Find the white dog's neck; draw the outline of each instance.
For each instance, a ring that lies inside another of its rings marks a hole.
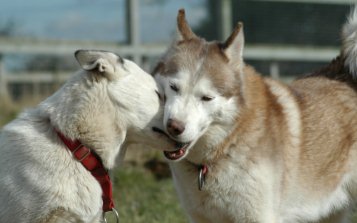
[[[80,140],[83,144],[97,153],[102,160],[105,167],[109,169],[113,167],[120,148],[124,141],[126,133],[126,128],[125,119],[120,118],[120,113],[116,112],[112,103],[108,102],[109,98],[104,83],[93,81],[93,82],[86,79],[83,74],[74,76],[72,81],[67,82],[63,87],[63,89],[57,92],[46,100],[40,105],[40,109],[48,115],[50,120],[51,125],[71,140]],[[121,120],[120,130],[117,120]],[[93,87],[90,85],[100,85]]]
[[[158,118],[159,105],[157,97],[154,90],[155,82],[150,76],[140,70],[133,70],[134,74],[123,75],[119,80],[109,80],[106,78],[83,71],[73,76],[60,90],[43,102],[40,106],[40,110],[48,116],[53,127],[60,131],[67,137],[73,140],[80,140],[84,145],[93,150],[100,156],[106,168],[113,168],[119,152],[122,156],[126,149],[121,147],[129,144],[141,142],[143,137],[143,131],[153,120]],[[147,83],[140,85],[141,90],[132,90],[138,87],[138,83]],[[127,66],[130,67],[130,62],[126,61]]]

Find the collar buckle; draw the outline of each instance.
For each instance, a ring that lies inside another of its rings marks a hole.
[[[71,151],[74,157],[80,162],[81,162],[90,155],[91,152],[90,149],[89,149],[81,144],[80,144],[72,151]]]

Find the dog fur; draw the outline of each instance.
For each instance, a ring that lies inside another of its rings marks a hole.
[[[177,162],[170,162],[176,189],[182,204],[191,222],[199,223],[234,222],[343,222],[347,220],[346,213],[352,200],[357,196],[357,80],[357,11],[353,13],[343,29],[343,45],[341,55],[326,67],[288,85],[259,75],[253,68],[245,64],[243,58],[244,39],[243,26],[240,22],[226,42],[208,42],[193,33],[186,21],[184,11],[180,10],[178,16],[178,36],[156,67],[153,74],[160,87],[160,92],[165,99],[164,124],[166,132],[174,139],[185,145],[181,149],[174,152],[164,152],[167,158]],[[198,167],[203,164],[208,166],[204,188],[200,192],[197,187]]]
[[[174,143],[165,136],[153,131],[152,127],[162,127],[162,112],[157,92],[157,85],[153,78],[134,63],[109,52],[88,50],[79,50],[75,55],[82,69],[66,82],[63,87],[36,107],[24,112],[16,119],[2,129],[0,139],[0,222],[12,223],[69,222],[81,222],[92,223],[101,222],[102,216],[102,193],[100,185],[92,175],[73,156],[56,134],[56,129],[68,138],[79,140],[98,155],[107,169],[113,168],[118,155],[123,156],[126,147],[135,143],[140,143],[161,149],[172,148]]]

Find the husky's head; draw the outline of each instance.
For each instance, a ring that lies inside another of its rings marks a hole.
[[[114,53],[94,50],[79,50],[74,54],[83,70],[66,83],[59,91],[43,103],[50,116],[52,124],[67,136],[73,139],[78,139],[97,152],[103,160],[107,168],[111,168],[119,151],[123,146],[138,143],[164,150],[175,148],[175,142],[162,133],[163,126],[162,121],[163,113],[160,104],[157,85],[153,77],[144,71],[132,61],[120,57]]]
[[[180,160],[188,154],[193,154],[198,153],[196,148],[201,144],[205,147],[213,147],[219,144],[233,126],[233,122],[238,113],[238,101],[242,99],[240,97],[241,85],[241,76],[243,67],[242,54],[244,40],[241,23],[239,23],[231,35],[224,43],[214,42],[207,42],[203,39],[196,36],[192,31],[185,19],[185,14],[183,10],[180,10],[177,18],[178,34],[178,38],[172,45],[154,70],[153,74],[160,87],[160,92],[165,101],[164,124],[166,132],[175,140],[182,144],[182,148],[173,152],[165,152],[165,156],[171,160]],[[197,146],[192,147],[196,143]]]

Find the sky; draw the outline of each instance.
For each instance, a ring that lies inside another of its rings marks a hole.
[[[125,9],[125,0],[33,0],[29,1],[19,0],[12,0],[10,1],[0,0],[1,4],[0,11],[0,29],[5,26],[8,22],[15,24],[13,34],[14,36],[31,37],[42,39],[94,40],[95,41],[125,41],[126,36]],[[171,38],[175,31],[175,26],[177,10],[181,8],[186,8],[187,18],[193,27],[201,22],[207,15],[205,4],[206,0],[139,0],[140,8],[139,15],[140,23],[141,41],[145,43],[150,42],[167,42]]]

